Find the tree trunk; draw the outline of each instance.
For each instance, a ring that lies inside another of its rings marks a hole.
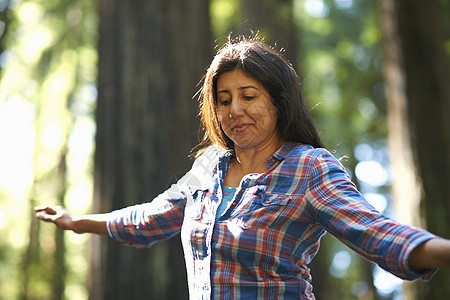
[[[94,211],[104,212],[151,200],[169,186],[170,179],[187,171],[191,163],[187,157],[190,150],[198,141],[197,103],[192,98],[196,90],[196,85],[211,58],[210,29],[207,0],[190,1],[178,0],[174,1],[154,0],[127,1],[109,0],[100,2],[100,26],[97,125],[95,164]],[[186,271],[179,236],[145,250],[122,246],[115,241],[93,238],[91,250],[90,299],[187,299]]]
[[[61,230],[55,230],[55,242],[54,265],[51,280],[51,284],[52,288],[51,297],[52,300],[61,300],[65,299],[64,292],[65,292],[67,273],[67,269],[65,260],[66,256],[66,246],[64,241],[65,231]],[[67,168],[66,164],[67,148],[65,145],[59,158],[58,171],[58,177],[59,181],[57,186],[58,192],[58,205],[65,207],[65,201],[64,201],[68,186],[67,179]]]
[[[272,45],[275,45],[277,49],[284,49],[284,54],[294,65],[297,60],[298,41],[297,36],[298,31],[293,18],[293,0],[242,0],[241,7],[244,22],[237,31],[239,33],[248,33],[248,31],[258,32],[264,37],[266,42]]]
[[[449,120],[450,110],[450,89],[448,85],[449,71],[444,46],[439,1],[435,0],[428,1],[425,6],[421,1],[391,0],[382,0],[381,4],[385,59],[385,77],[388,106],[389,137],[391,158],[395,177],[393,190],[399,221],[421,226],[426,225],[429,231],[448,238],[448,222],[450,215],[450,204],[448,197],[450,190],[450,128]],[[409,295],[408,299],[439,299],[444,295],[450,294],[450,274],[440,271],[430,283],[421,283],[417,297]]]

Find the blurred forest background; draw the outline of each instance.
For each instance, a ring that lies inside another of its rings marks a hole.
[[[327,148],[340,158],[362,192],[379,211],[402,222],[425,227],[434,233],[450,238],[450,96],[449,73],[450,41],[450,4],[448,0],[208,0],[99,0],[0,0],[0,299],[187,299],[186,275],[179,237],[147,249],[126,247],[108,239],[55,230],[54,226],[37,222],[31,209],[37,204],[63,204],[74,213],[105,212],[128,205],[149,201],[188,169],[192,161],[187,156],[198,142],[199,132],[196,97],[197,85],[217,49],[231,35],[259,33],[266,41],[285,52],[298,71],[307,100]],[[311,266],[315,293],[318,299],[442,299],[450,294],[450,271],[439,271],[431,282],[405,283],[361,258],[330,236],[326,236],[317,257]]]

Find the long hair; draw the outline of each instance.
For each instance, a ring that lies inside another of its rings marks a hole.
[[[284,58],[282,54],[266,44],[256,39],[249,39],[241,38],[235,41],[229,40],[218,52],[204,76],[199,98],[199,109],[201,120],[205,133],[202,141],[199,146],[215,145],[228,150],[234,150],[234,144],[223,131],[220,125],[217,112],[217,81],[220,75],[233,70],[241,70],[247,75],[259,81],[268,92],[271,97],[273,104],[277,109],[277,129],[281,137],[287,141],[308,144],[317,148],[324,146],[309,114],[301,91],[298,77],[292,65]]]

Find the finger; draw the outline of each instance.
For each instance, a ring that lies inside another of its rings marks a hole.
[[[36,213],[39,212],[45,212],[51,214],[55,214],[60,210],[63,208],[60,206],[52,206],[44,205],[42,206],[38,206],[34,208],[34,210]]]
[[[55,222],[55,221],[59,216],[55,214],[49,214],[44,211],[42,211],[37,213],[36,212],[36,217],[40,220],[48,222]]]
[[[34,209],[35,212],[39,212],[44,210],[49,206],[45,205],[40,205],[42,206],[35,206]]]
[[[36,217],[41,220],[49,222],[54,222],[60,217],[64,214],[64,208],[60,206],[44,206],[42,207],[37,209],[36,213]]]

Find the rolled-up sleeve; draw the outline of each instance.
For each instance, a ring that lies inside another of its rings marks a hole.
[[[339,162],[327,151],[322,150],[315,158],[314,165],[312,169],[309,188],[307,195],[308,201],[308,208],[310,212],[321,226],[348,246],[367,259],[376,263],[384,269],[405,280],[430,279],[435,270],[414,270],[409,267],[408,260],[412,250],[420,244],[436,236],[423,229],[401,224],[382,215],[359,193]]]
[[[186,198],[177,185],[173,185],[172,188],[157,197],[151,202],[128,207],[110,213],[107,223],[107,228],[110,236],[115,239],[123,243],[137,247],[148,247],[159,241],[173,237],[180,232],[184,216],[184,211]]]
[[[220,151],[215,149],[211,149],[196,159],[190,171],[183,176],[179,181],[157,197],[151,202],[128,207],[110,213],[107,223],[108,232],[111,237],[126,244],[138,247],[148,247],[159,241],[173,237],[181,231],[186,206],[193,193],[198,190],[202,190],[212,182],[212,169],[216,166]]]

